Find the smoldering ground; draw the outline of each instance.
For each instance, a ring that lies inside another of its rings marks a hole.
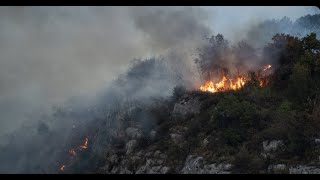
[[[0,14],[0,52],[1,59],[0,64],[0,96],[1,130],[2,137],[1,172],[36,172],[40,173],[50,165],[56,163],[56,156],[67,141],[75,122],[86,131],[85,125],[93,119],[103,116],[101,112],[105,105],[112,106],[125,96],[129,97],[142,98],[161,96],[165,97],[170,95],[174,86],[181,84],[193,88],[197,78],[193,61],[195,53],[195,49],[203,44],[203,38],[217,32],[214,28],[215,22],[209,22],[209,11],[199,7],[172,7],[168,8],[160,7],[12,7],[0,7]],[[136,65],[129,65],[133,58],[159,57],[160,54],[165,59],[161,64],[151,60],[144,62],[136,61]],[[56,104],[62,111],[52,108]],[[114,80],[124,86],[115,85]]]

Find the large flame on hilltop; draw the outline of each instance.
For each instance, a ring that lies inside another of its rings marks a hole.
[[[203,85],[201,85],[199,89],[202,91],[209,92],[213,93],[218,92],[230,90],[237,90],[243,87],[250,79],[248,76],[241,75],[237,75],[232,77],[229,77],[225,75],[222,75],[220,80],[217,82],[210,81],[206,81]],[[267,79],[259,74],[258,72],[258,78],[260,87],[262,87],[267,83]],[[262,69],[263,72],[265,72],[271,68],[272,67],[270,64],[265,66]]]
[[[239,89],[245,85],[247,81],[247,78],[244,76],[239,76],[234,79],[228,78],[224,75],[223,75],[221,80],[219,82],[215,83],[211,81],[207,81],[204,85],[200,86],[200,90],[214,93],[216,92],[230,90],[235,90]]]

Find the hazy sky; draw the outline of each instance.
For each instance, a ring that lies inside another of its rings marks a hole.
[[[285,16],[289,17],[293,21],[302,16],[309,14],[311,15],[320,13],[320,9],[318,7],[310,6],[218,6],[214,7],[203,7],[208,10],[210,18],[208,22],[210,27],[214,30],[215,33],[223,33],[226,37],[230,37],[231,40],[234,35],[234,31],[239,29],[249,27],[245,26],[260,21],[268,19],[279,19]]]

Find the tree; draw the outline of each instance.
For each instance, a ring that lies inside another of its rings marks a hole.
[[[296,63],[292,71],[292,74],[290,75],[288,87],[288,93],[291,99],[297,102],[302,102],[306,101],[310,91],[310,73],[309,69],[305,66],[299,63]]]
[[[198,58],[194,60],[197,65],[203,80],[209,80],[213,77],[212,72],[218,70],[225,70],[228,64],[226,63],[229,61],[225,60],[225,58],[227,54],[229,54],[230,49],[228,41],[224,39],[223,35],[219,34],[215,36],[211,36],[211,38],[208,38],[208,43],[197,50],[199,51]]]

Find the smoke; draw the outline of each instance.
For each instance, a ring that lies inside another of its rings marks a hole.
[[[137,88],[136,80],[126,86],[122,92],[119,86],[110,85],[113,80],[117,79],[118,75],[124,74],[133,58],[156,56],[160,54],[165,54],[173,49],[177,50],[182,43],[191,44],[191,40],[196,38],[198,30],[204,31],[206,29],[201,23],[197,22],[198,16],[181,8],[166,10],[155,8],[148,9],[123,7],[1,7],[0,11],[1,15],[0,19],[1,27],[0,40],[1,53],[0,98],[0,110],[2,115],[1,134],[12,134],[2,138],[1,143],[6,149],[3,154],[1,172],[40,172],[34,165],[39,164],[43,166],[55,160],[54,155],[47,157],[51,150],[63,146],[75,122],[87,119],[87,124],[95,115],[84,110],[88,107],[93,106],[96,97],[108,87],[116,91],[118,96],[125,92],[129,97],[133,88]],[[156,70],[160,71],[158,75],[164,74],[158,68],[160,66],[155,66],[149,79],[142,82],[148,85],[144,89],[136,90],[135,96],[168,95],[174,83],[170,76],[161,81],[151,84],[157,75]],[[40,136],[37,129],[40,120],[48,126],[50,137]],[[55,105],[59,106],[65,112],[72,108],[71,114],[65,118],[55,115],[57,110],[50,108]],[[182,70],[182,61],[166,62],[168,68],[172,64],[180,63],[176,69]],[[143,15],[153,19],[153,24],[160,24],[163,28],[158,27],[154,28]],[[171,30],[165,23],[172,20],[179,16]],[[180,30],[191,28],[193,30],[178,36]],[[44,142],[52,140],[45,148],[41,148]],[[167,33],[157,36],[157,32],[163,32],[165,28]],[[81,100],[65,102],[73,97]],[[34,159],[37,153],[43,154],[38,156],[38,160]],[[13,149],[20,152],[9,153]],[[151,44],[161,39],[159,43]],[[160,14],[163,18],[156,18]],[[176,34],[170,34],[173,30]],[[29,135],[23,137],[24,133]]]
[[[151,97],[165,97],[170,95],[174,86],[182,84],[190,88],[194,87],[197,77],[194,63],[196,48],[200,47],[205,43],[204,38],[218,32],[229,34],[228,38],[235,41],[244,38],[249,27],[256,27],[261,21],[245,21],[237,24],[237,28],[231,28],[235,21],[231,19],[229,14],[235,14],[202,7],[0,7],[0,104],[1,122],[0,135],[11,134],[1,138],[0,143],[5,153],[1,154],[0,172],[39,172],[38,164],[44,166],[55,162],[57,156],[49,155],[66,143],[72,131],[74,125],[83,127],[93,119],[102,116],[101,112],[88,110],[93,107],[112,106],[125,95],[130,98],[141,99]],[[312,12],[301,7],[300,16]],[[249,42],[261,42],[259,38]],[[134,57],[139,60],[132,64]],[[42,135],[43,131],[48,131],[47,135]],[[269,17],[268,13],[259,15]],[[77,132],[86,132],[83,128]],[[151,59],[162,59],[160,62]],[[287,16],[299,15],[292,13]],[[56,105],[60,108],[51,108]],[[45,159],[49,156],[51,160]],[[65,113],[69,115],[60,115]]]
[[[272,26],[268,27],[266,22],[275,21],[280,21],[284,17],[288,17],[293,22],[297,20],[301,17],[307,15],[312,15],[319,14],[320,12],[319,8],[314,6],[303,6],[305,7],[297,6],[246,6],[230,6],[226,7],[204,7],[208,10],[213,11],[210,15],[210,19],[211,29],[213,29],[214,34],[222,34],[229,40],[233,43],[238,42],[242,40],[255,37],[255,35],[251,33],[254,29],[261,32],[259,37],[266,40],[262,42],[259,41],[262,39],[256,39],[255,43],[261,42],[260,45],[271,39],[274,33],[281,32],[290,33],[292,28],[293,27],[286,27],[280,23],[276,26]],[[265,26],[257,29],[261,24],[265,24]],[[304,32],[300,28],[295,31]]]

